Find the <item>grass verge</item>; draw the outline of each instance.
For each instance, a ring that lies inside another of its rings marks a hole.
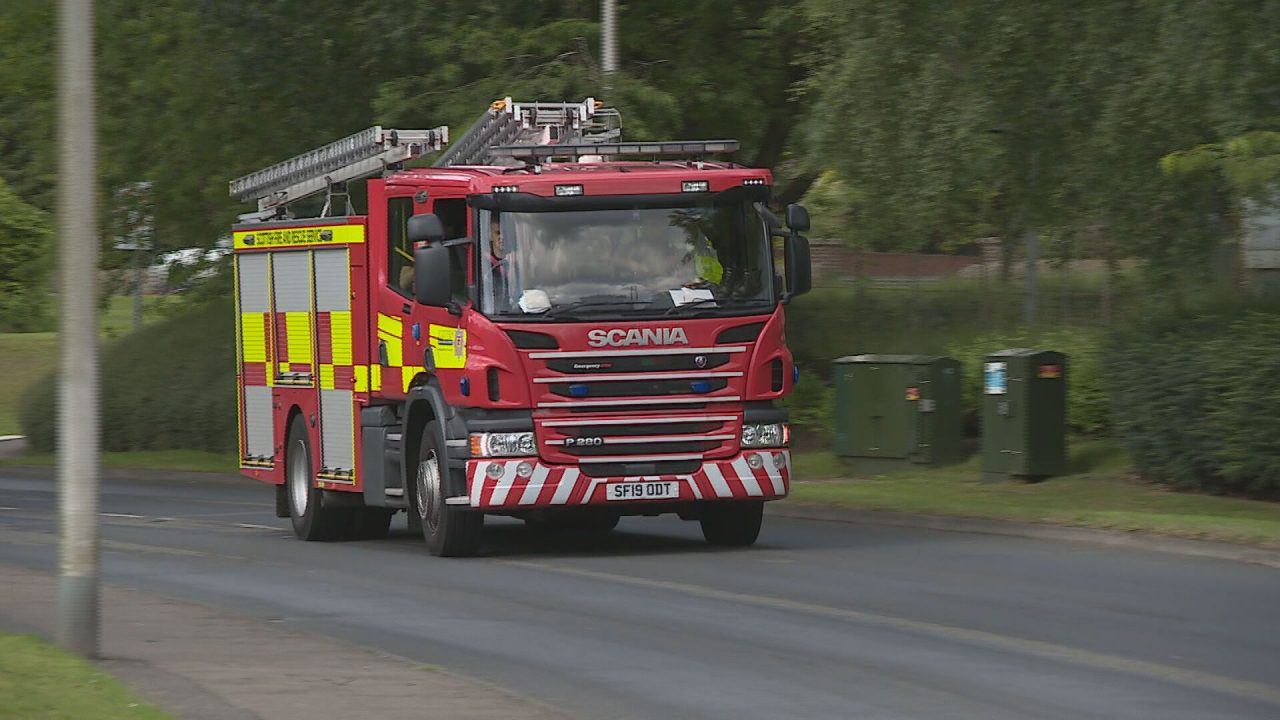
[[[171,716],[140,700],[116,680],[82,659],[65,653],[37,638],[30,636],[0,634],[0,720],[26,720],[30,718],[105,720],[125,719],[134,720],[171,720]]]
[[[0,370],[4,376],[0,384],[0,435],[21,434],[18,418],[18,404],[27,387],[58,366],[58,343],[55,333],[40,333],[10,333],[0,334]]]
[[[103,452],[102,457],[103,467],[121,469],[146,469],[228,473],[236,472],[238,467],[234,453],[226,454],[194,450],[156,450],[152,451],[137,451]],[[0,458],[0,466],[46,466],[56,464],[56,455],[52,453],[31,453],[11,458]]]
[[[1038,483],[983,482],[979,458],[944,468],[910,469],[887,475],[857,476],[844,461],[829,452],[799,453],[795,459],[796,482],[793,487],[793,500],[865,509],[988,518],[1155,533],[1182,537],[1217,540],[1280,548],[1280,503],[1172,491],[1163,486],[1141,481],[1134,474],[1124,451],[1107,441],[1080,441],[1072,444],[1070,473]]]
[[[49,372],[56,370],[59,362],[57,335],[52,332],[33,333],[0,333],[0,369],[3,373],[3,380],[0,384],[0,435],[17,434],[22,433],[18,419],[18,405],[26,389]],[[110,338],[126,333],[132,326],[132,298],[113,296],[100,314],[100,326],[104,336]],[[162,317],[163,308],[180,301],[170,297],[145,297],[143,323],[148,323]]]

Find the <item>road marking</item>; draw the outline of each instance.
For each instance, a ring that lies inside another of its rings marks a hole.
[[[768,596],[722,590],[695,584],[635,577],[558,565],[538,561],[498,560],[499,563],[645,588],[668,591],[704,598],[792,612],[902,631],[1092,668],[1126,673],[1160,681],[1237,696],[1250,700],[1280,705],[1280,688],[1256,682],[1241,680],[1204,672],[1074,648],[1049,642],[1012,637],[985,631]]]
[[[15,511],[19,509],[20,508],[15,507],[5,506],[0,506],[0,511]]]
[[[136,519],[142,519],[146,516],[127,513],[120,513],[102,512],[101,515],[105,517]]]
[[[250,523],[238,523],[237,526],[246,529],[257,529],[275,531],[282,531],[283,528]]]

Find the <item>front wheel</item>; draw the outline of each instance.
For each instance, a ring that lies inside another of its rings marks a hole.
[[[763,501],[750,501],[746,502],[719,502],[708,504],[704,509],[700,522],[705,540],[712,545],[729,546],[751,546],[757,539],[762,525]]]
[[[482,513],[465,511],[446,505],[445,478],[449,471],[442,452],[443,442],[438,423],[432,421],[425,426],[420,444],[414,482],[413,506],[409,511],[416,513],[429,550],[434,556],[459,557],[474,555],[479,549],[484,517]]]

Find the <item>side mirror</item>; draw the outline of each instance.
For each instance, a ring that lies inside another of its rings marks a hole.
[[[796,296],[808,292],[812,285],[812,273],[809,243],[805,237],[793,232],[787,239],[785,245],[785,269],[787,276],[787,291],[782,300],[786,302]]]
[[[793,232],[800,233],[810,231],[810,218],[806,208],[801,205],[792,203],[788,205],[786,209],[786,222],[789,229]]]
[[[452,290],[450,283],[449,248],[439,244],[431,244],[414,249],[414,292],[417,302],[423,305],[438,307],[449,307],[452,303]],[[438,221],[434,215],[414,217],[429,217]]]
[[[408,219],[407,228],[407,237],[410,242],[415,244],[420,242],[435,243],[445,240],[445,235],[442,223],[437,215],[428,213],[413,216]]]

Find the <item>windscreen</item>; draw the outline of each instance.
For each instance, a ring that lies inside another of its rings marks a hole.
[[[774,303],[773,274],[766,226],[758,207],[749,201],[681,207],[524,212],[483,210],[480,217],[479,280],[482,312],[492,317],[523,320],[558,319],[604,315],[644,317],[679,316],[689,314],[744,314],[766,312]]]

